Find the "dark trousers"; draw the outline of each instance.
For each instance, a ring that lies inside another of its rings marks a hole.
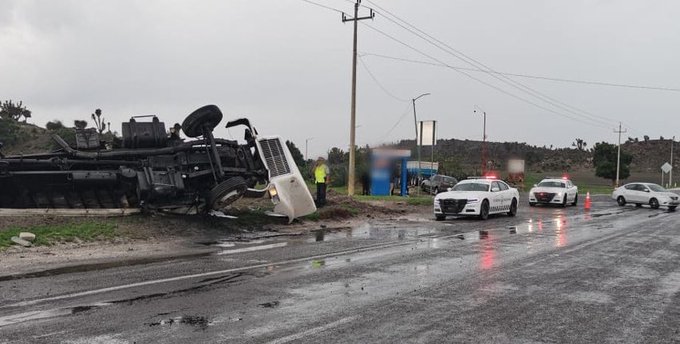
[[[317,206],[322,207],[326,204],[326,189],[327,187],[326,183],[316,183],[317,191],[317,196],[316,200]]]

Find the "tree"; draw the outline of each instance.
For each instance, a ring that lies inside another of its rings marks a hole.
[[[53,120],[55,121],[51,121],[47,122],[46,127],[46,129],[52,131],[64,128],[65,127],[62,122],[58,120]]]
[[[0,141],[4,144],[10,145],[15,143],[19,140],[18,130],[19,132],[18,124],[13,120],[9,118],[0,117]]]
[[[295,144],[291,141],[288,140],[285,142],[297,166],[301,168],[305,166],[306,165],[303,154],[301,152]]]
[[[31,111],[26,108],[21,100],[15,104],[12,100],[8,100],[0,104],[0,118],[13,120],[18,122],[23,116],[24,122],[31,117]]]
[[[612,180],[612,182],[616,182],[617,151],[617,147],[612,144],[603,142],[599,143],[596,143],[593,149],[593,164],[596,169],[596,176]],[[622,151],[621,153],[620,166],[620,171],[619,173],[620,179],[627,179],[630,175],[630,165],[632,161],[632,155],[626,153]]]
[[[85,129],[87,125],[87,121],[83,120],[74,120],[74,124],[75,128],[80,129]]]
[[[91,114],[91,117],[94,122],[96,127],[99,134],[102,134],[106,128],[106,122],[104,118],[102,116],[102,110],[97,108],[93,114]],[[109,124],[109,132],[110,130],[110,122]]]
[[[344,164],[348,162],[348,154],[339,148],[335,147],[331,148],[331,149],[328,154],[328,163],[331,164]]]
[[[583,139],[577,138],[576,137],[575,142],[572,143],[572,146],[576,147],[579,150],[583,151],[587,145],[587,144]]]

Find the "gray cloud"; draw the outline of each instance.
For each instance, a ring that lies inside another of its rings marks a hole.
[[[43,124],[54,117],[67,121],[86,117],[99,106],[113,124],[137,113],[156,113],[169,123],[178,122],[193,109],[207,103],[218,104],[229,118],[245,115],[254,120],[262,132],[280,134],[304,146],[304,138],[315,137],[309,154],[318,155],[332,146],[348,146],[351,45],[351,24],[341,24],[339,14],[296,0],[274,1],[41,1],[6,1],[6,10],[0,13],[0,98],[22,99],[34,112],[35,122]],[[460,50],[499,70],[559,77],[678,87],[679,29],[676,17],[680,4],[664,1],[571,1],[567,2],[523,1],[438,1],[416,3],[404,1],[376,2]],[[489,139],[568,146],[575,136],[590,142],[615,139],[610,122],[602,128],[560,117],[507,96],[451,70],[366,56],[364,61],[384,87],[405,100],[427,91],[433,94],[418,101],[420,118],[440,120],[440,137],[480,139],[482,121],[471,112],[475,103],[485,108],[489,115]],[[675,93],[611,88],[516,79],[567,104],[610,118],[621,120],[632,127],[631,136],[672,136],[677,124],[678,101]],[[409,112],[387,137],[386,133],[410,106],[385,94],[359,65],[358,90],[358,143],[363,144],[413,137],[413,117]],[[423,56],[360,25],[359,51],[424,60]],[[370,24],[449,64],[466,65],[389,22],[379,13]],[[527,99],[532,98],[483,74],[472,74]],[[343,0],[318,0],[326,5],[350,11],[352,5]],[[232,135],[222,128],[219,135]]]

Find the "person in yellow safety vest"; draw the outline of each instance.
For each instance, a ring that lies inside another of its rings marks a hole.
[[[314,180],[316,185],[317,191],[317,195],[316,199],[317,207],[323,207],[326,203],[326,194],[327,186],[330,181],[330,171],[323,157],[319,157],[316,162],[315,167],[313,172],[314,176]]]

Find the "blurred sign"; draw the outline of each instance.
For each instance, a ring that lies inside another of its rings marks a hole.
[[[508,160],[508,172],[511,173],[524,173],[525,171],[525,161],[520,159],[512,159]]]
[[[377,148],[372,150],[372,153],[374,157],[390,158],[407,158],[411,156],[411,150],[389,149],[381,148]]]
[[[432,120],[428,121],[420,121],[418,128],[419,128],[418,133],[418,143],[423,146],[434,146],[436,143],[436,121]]]
[[[661,166],[661,170],[665,173],[669,173],[672,169],[672,166],[667,162]]]

